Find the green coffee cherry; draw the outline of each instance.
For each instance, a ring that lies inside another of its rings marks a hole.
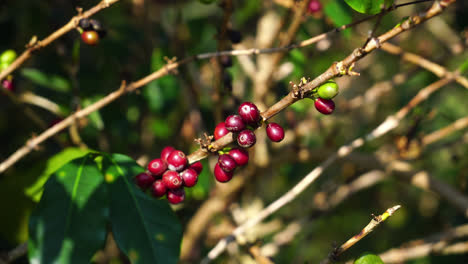
[[[339,89],[338,90],[338,86],[334,80],[329,80],[323,84],[317,89],[317,93],[320,98],[325,99],[331,99],[335,97],[338,93]]]
[[[8,65],[10,64],[16,59],[17,55],[15,51],[10,49],[3,52],[0,56],[0,63],[8,64]]]
[[[0,62],[0,71],[2,71],[6,69],[6,68],[11,64],[7,63]]]
[[[354,264],[385,264],[379,256],[373,254],[367,253],[368,254],[364,254],[356,260],[355,260]]]

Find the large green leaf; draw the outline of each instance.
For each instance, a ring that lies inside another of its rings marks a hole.
[[[324,11],[328,18],[332,20],[335,26],[340,26],[351,23],[352,19],[351,15],[348,8],[346,6],[341,0],[334,0],[325,5]],[[349,29],[344,30],[343,32],[345,36],[350,36]]]
[[[383,5],[386,7],[388,7],[393,4],[394,0],[345,0],[346,3],[352,8],[358,12],[368,14],[375,14],[380,12]]]
[[[133,160],[126,156],[118,154],[114,154],[103,160],[103,168],[105,171],[105,178],[108,186],[110,201],[110,218],[112,230],[115,239],[120,249],[129,257],[133,264],[142,263],[161,263],[168,264],[177,263],[179,254],[182,233],[181,226],[177,218],[169,206],[166,200],[158,200],[148,196],[135,186],[132,180],[133,176],[144,170]]]
[[[94,159],[95,154],[89,154],[83,157],[73,160],[57,170],[47,182],[40,202],[30,218],[29,241],[29,259],[31,263],[58,263],[62,264],[77,263],[89,263],[92,256],[105,243],[106,231],[106,222],[108,215],[106,186],[102,175]]]

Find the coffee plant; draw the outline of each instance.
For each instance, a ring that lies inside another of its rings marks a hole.
[[[468,156],[468,111],[467,102],[468,76],[468,2],[459,0],[316,0],[235,1],[231,0],[137,1],[35,1],[20,0],[3,2],[0,27],[5,36],[0,41],[0,127],[3,139],[0,166],[1,209],[4,215],[0,222],[0,263],[322,263],[380,264],[385,263],[468,263]]]

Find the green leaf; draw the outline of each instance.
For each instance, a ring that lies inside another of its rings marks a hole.
[[[53,173],[58,169],[70,161],[77,158],[85,155],[91,151],[89,150],[84,150],[77,148],[67,148],[62,151],[47,160],[45,169],[42,172],[37,178],[35,182],[30,186],[24,190],[25,195],[29,197],[33,200],[37,202],[40,200],[43,191],[43,187],[45,183],[49,177]]]
[[[57,170],[47,182],[40,202],[30,218],[29,240],[28,245],[30,263],[58,263],[62,264],[77,263],[88,263],[97,250],[104,244],[106,236],[106,222],[108,215],[106,187],[103,177],[94,160],[95,154],[89,154],[84,157],[73,160]]]
[[[48,75],[36,69],[26,68],[21,71],[22,75],[34,83],[60,92],[68,92],[71,90],[71,86],[70,82],[66,79],[60,76],[56,75]]]
[[[357,12],[368,14],[376,14],[380,12],[382,8],[383,4],[385,8],[388,7],[393,4],[394,0],[345,0],[346,3]]]
[[[90,114],[89,113],[89,118],[92,124],[95,128],[99,130],[103,130],[104,128],[104,124],[103,120],[99,111],[95,111]],[[102,99],[102,96],[94,96],[96,97],[84,99],[82,103],[83,107],[83,108],[87,107],[92,104]]]
[[[381,259],[379,256],[373,254],[367,253],[364,254],[356,260],[355,260],[354,264],[385,264]]]
[[[337,27],[340,26],[351,23],[352,19],[351,15],[345,5],[341,3],[343,1],[339,1],[335,0],[330,2],[326,5],[325,6],[324,11],[328,18],[330,18]],[[342,32],[344,33],[344,34],[349,36],[349,29],[346,30]]]
[[[178,259],[182,234],[182,229],[178,220],[165,199],[157,200],[147,195],[133,184],[132,177],[144,171],[135,161],[128,157],[120,154],[114,154],[104,159],[103,163],[103,167],[110,197],[110,218],[112,230],[115,239],[119,247],[130,259],[133,264],[144,263],[153,263],[176,264]]]

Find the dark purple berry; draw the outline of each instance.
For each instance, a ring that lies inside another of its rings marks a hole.
[[[236,162],[235,161],[230,155],[224,154],[222,155],[220,155],[218,159],[218,163],[221,169],[222,169],[227,172],[232,172],[237,166]]]
[[[307,11],[312,14],[313,13],[315,13],[321,11],[322,7],[322,5],[319,0],[310,0],[309,4],[308,5],[308,9]]]
[[[167,198],[170,204],[177,204],[183,202],[185,198],[185,190],[182,188],[178,188],[180,189],[168,190],[167,193]]]
[[[227,31],[226,32],[229,39],[233,44],[237,44],[241,42],[242,40],[242,35],[239,31],[231,29],[227,29]]]
[[[137,185],[142,189],[145,190],[151,186],[155,180],[153,176],[150,173],[144,172],[135,176],[134,180]]]
[[[228,131],[233,132],[239,132],[245,129],[246,126],[241,116],[237,115],[231,115],[227,117],[225,121],[225,127]]]
[[[179,174],[183,180],[184,184],[184,186],[189,187],[195,186],[198,180],[198,173],[193,169],[189,168],[183,171]]]
[[[160,176],[167,170],[167,166],[165,162],[161,159],[157,158],[159,159],[154,159],[149,162],[147,167],[150,172],[155,176]]]
[[[316,109],[321,113],[327,115],[331,114],[334,111],[335,107],[333,100],[319,98],[315,100],[314,104]]]
[[[235,161],[238,166],[243,166],[247,164],[249,159],[249,155],[247,151],[243,149],[233,148],[229,153],[229,154]]]
[[[238,111],[239,115],[240,115],[246,124],[256,126],[261,119],[260,111],[258,109],[255,104],[254,104],[250,102],[244,102],[239,106]]]
[[[225,135],[229,133],[230,132],[226,129],[225,124],[224,122],[220,122],[215,128],[214,132],[214,136],[215,140],[217,140],[221,138]]]
[[[96,31],[100,31],[104,30],[104,27],[103,27],[101,22],[95,19],[89,19],[89,24],[91,25],[92,29]]]
[[[256,137],[253,131],[247,129],[240,132],[237,138],[238,145],[244,148],[248,148],[252,146],[256,143]]]
[[[196,171],[198,175],[199,174],[202,172],[203,168],[203,166],[201,162],[199,161],[197,162],[192,164],[188,167]]]
[[[81,38],[83,42],[89,45],[93,46],[98,44],[99,42],[99,36],[97,32],[93,30],[88,30],[90,31],[85,31],[81,34]]]
[[[172,146],[166,146],[161,152],[160,158],[165,162],[167,163],[167,158],[171,152],[175,150]]]
[[[85,18],[84,18],[80,20],[78,24],[80,28],[84,30],[84,31],[88,31],[88,30],[92,29],[91,26],[89,19]]]
[[[279,124],[275,123],[269,123],[266,128],[266,131],[268,138],[274,142],[279,142],[283,140],[284,138],[284,131],[282,127]]]
[[[182,186],[182,179],[177,172],[169,170],[164,173],[162,177],[162,180],[167,189],[176,189]]]
[[[214,175],[217,181],[222,182],[227,182],[231,180],[233,176],[233,172],[227,172],[220,168],[219,163],[216,163],[214,170]]]
[[[219,59],[221,64],[224,68],[228,68],[232,66],[233,65],[231,56],[227,55],[221,55]]]
[[[157,180],[152,184],[151,189],[151,193],[153,196],[158,198],[164,196],[166,193],[167,189],[165,185],[162,180]]]
[[[170,170],[177,171],[182,171],[187,165],[187,161],[188,163],[186,156],[182,151],[178,150],[175,150],[171,152],[167,158],[167,163],[169,171]]]

